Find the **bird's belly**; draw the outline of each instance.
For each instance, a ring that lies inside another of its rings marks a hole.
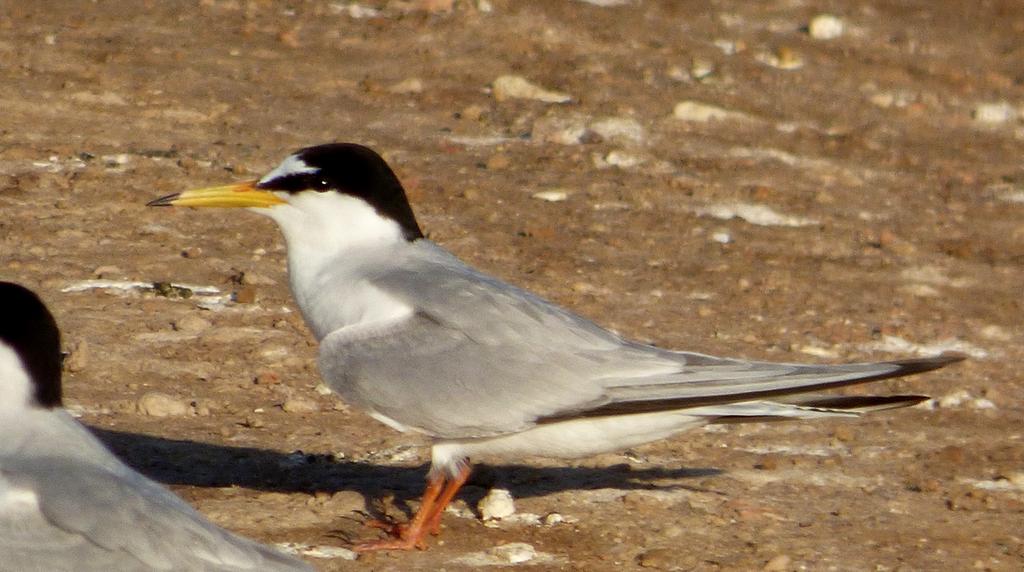
[[[579,458],[616,451],[666,438],[683,431],[704,425],[708,419],[676,411],[664,412],[589,418],[539,425],[526,430],[490,438],[466,440],[448,440],[440,442],[434,446],[435,465],[446,457],[494,458],[501,459],[518,458],[524,456],[535,456],[570,459]]]

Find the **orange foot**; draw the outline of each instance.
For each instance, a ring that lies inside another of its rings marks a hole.
[[[470,476],[470,466],[460,467],[459,473],[453,477],[442,476],[431,476],[428,481],[428,485],[422,499],[421,505],[410,523],[406,525],[375,520],[368,523],[372,527],[385,530],[392,538],[378,540],[359,544],[354,547],[355,552],[367,552],[381,550],[399,550],[426,549],[425,536],[429,533],[436,535],[440,532],[440,523],[442,514],[457,492]]]

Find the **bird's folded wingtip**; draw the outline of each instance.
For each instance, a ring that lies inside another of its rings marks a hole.
[[[166,195],[150,201],[146,203],[146,206],[152,207],[169,206],[173,206],[173,201],[180,197],[180,193],[174,193],[172,194]]]

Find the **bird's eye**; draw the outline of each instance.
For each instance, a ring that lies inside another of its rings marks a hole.
[[[317,190],[321,192],[328,190],[330,186],[328,181],[325,179],[317,179]]]

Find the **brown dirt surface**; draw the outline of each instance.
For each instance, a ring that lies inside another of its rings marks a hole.
[[[260,540],[342,548],[377,534],[364,525],[370,513],[404,516],[415,506],[429,457],[424,439],[395,432],[319,390],[314,344],[288,292],[283,242],[271,221],[246,212],[147,209],[144,203],[165,193],[259,176],[295,148],[334,140],[366,143],[383,153],[401,176],[428,235],[478,267],[568,306],[626,335],[667,347],[775,361],[867,361],[954,349],[971,359],[938,372],[848,390],[931,394],[938,399],[922,406],[845,421],[717,426],[616,454],[570,462],[533,459],[480,468],[426,552],[307,559],[322,570],[458,570],[491,564],[534,569],[787,570],[1021,570],[1024,566],[1024,433],[1021,426],[1024,265],[1024,6],[1017,0],[901,2],[631,0],[607,3],[566,0],[342,1],[217,0],[96,2],[6,2],[0,9],[0,276],[40,291],[65,331],[68,406],[135,467],[167,484],[217,523]],[[236,301],[180,290],[66,289],[91,279],[208,285]],[[507,74],[572,98],[564,104],[504,97],[490,86]],[[514,496],[518,518],[483,523],[475,505],[496,484]],[[845,24],[838,38],[815,38],[807,26],[825,12]]]

